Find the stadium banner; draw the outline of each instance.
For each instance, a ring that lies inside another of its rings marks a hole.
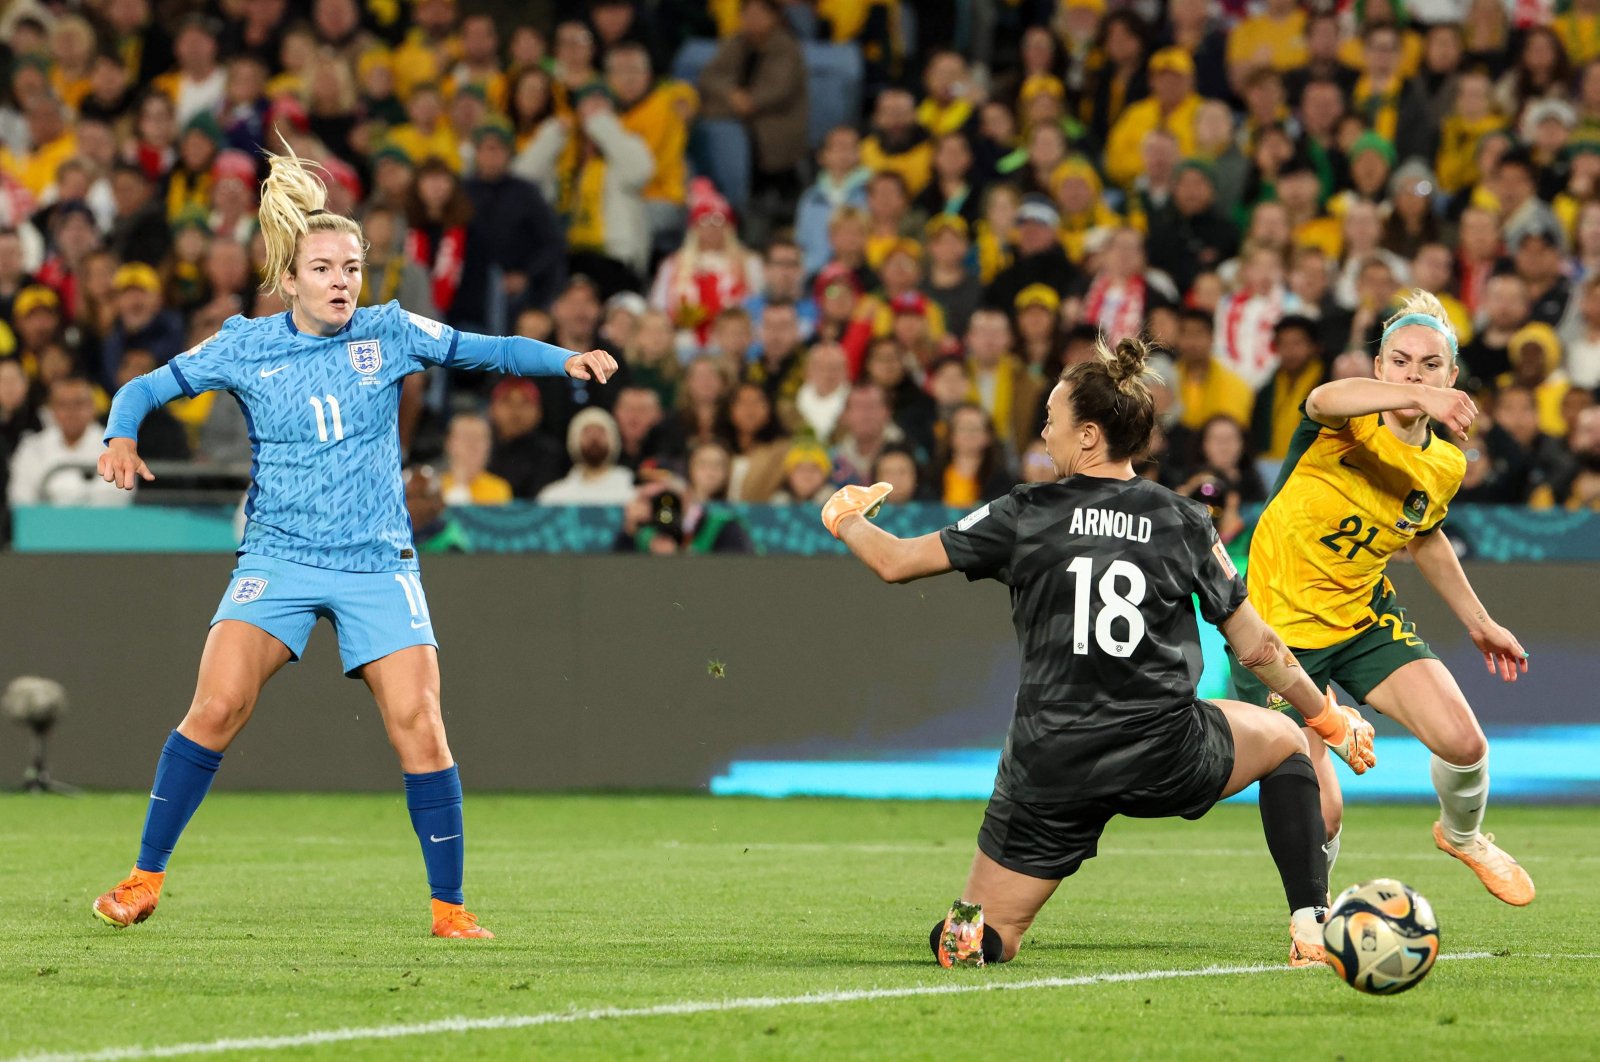
[[[235,507],[176,507],[138,505],[120,509],[31,507],[15,510],[14,549],[20,552],[232,552],[238,543]],[[1445,526],[1462,557],[1496,562],[1600,560],[1600,512],[1531,511],[1521,506],[1459,506],[1452,508]],[[619,507],[543,506],[527,502],[491,507],[460,507],[449,512],[460,534],[450,536],[473,553],[601,553],[613,551],[623,521]],[[822,527],[815,506],[728,505],[745,524],[759,552],[766,554],[807,556],[846,553],[843,547]],[[884,507],[877,522],[896,535],[909,536],[932,532],[961,518],[967,511],[922,502]],[[1245,534],[1229,545],[1241,557],[1249,540]],[[1259,506],[1244,512],[1251,527]]]
[[[972,797],[986,795],[1012,709],[1018,662],[1006,588],[951,576],[891,587],[845,559],[787,557],[427,556],[421,573],[440,644],[445,722],[467,786],[479,790],[661,789],[736,793]],[[0,685],[28,673],[64,682],[71,701],[51,740],[51,767],[56,777],[90,787],[133,790],[147,785],[162,741],[189,705],[206,626],[229,582],[233,558],[216,554],[0,554]],[[1456,620],[1410,565],[1395,565],[1392,576],[1411,618],[1455,675],[1492,736],[1496,798],[1600,798],[1600,643],[1594,624],[1596,566],[1468,563],[1467,569],[1485,603],[1530,649],[1532,671],[1514,686],[1492,678]],[[341,676],[333,630],[321,623],[304,657],[273,679],[217,779],[221,788],[398,791],[399,773],[368,690]],[[1379,717],[1379,769],[1349,784],[1350,798],[1427,796],[1426,754]],[[0,780],[20,780],[30,744],[24,731],[0,720]],[[1226,695],[1226,665],[1216,639],[1206,641],[1202,695]]]

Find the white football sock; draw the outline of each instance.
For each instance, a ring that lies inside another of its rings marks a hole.
[[[1488,756],[1487,751],[1481,760],[1471,766],[1455,766],[1435,755],[1431,757],[1430,774],[1441,805],[1441,827],[1446,840],[1459,847],[1468,843],[1479,833],[1484,816],[1489,786]]]
[[[1330,883],[1332,879],[1332,872],[1340,851],[1340,841],[1342,834],[1342,826],[1322,847],[1325,854]]]

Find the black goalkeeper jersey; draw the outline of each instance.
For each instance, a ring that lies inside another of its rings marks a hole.
[[[996,786],[1016,800],[1043,802],[1088,799],[1138,788],[1144,779],[1160,777],[1183,752],[1188,730],[1198,725],[1193,710],[1202,662],[1192,594],[1207,622],[1221,623],[1246,600],[1246,590],[1204,507],[1144,478],[1117,480],[1078,475],[1057,483],[1023,485],[940,532],[951,564],[970,579],[994,578],[1009,586],[1022,658],[1017,704]]]

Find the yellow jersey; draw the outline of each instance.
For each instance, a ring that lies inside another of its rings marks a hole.
[[[1390,590],[1384,573],[1388,559],[1420,534],[1433,533],[1444,520],[1448,506],[1462,482],[1466,460],[1459,448],[1430,436],[1421,447],[1404,442],[1383,426],[1379,413],[1350,419],[1342,429],[1328,428],[1306,417],[1301,421],[1272,495],[1258,522],[1250,547],[1247,584],[1251,603],[1292,649],[1322,649],[1350,639],[1378,620],[1370,605],[1376,586]]]

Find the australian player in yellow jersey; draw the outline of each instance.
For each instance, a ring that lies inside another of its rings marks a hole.
[[[1442,810],[1432,830],[1437,847],[1468,865],[1496,897],[1517,907],[1532,902],[1535,887],[1524,869],[1480,830],[1489,791],[1488,744],[1471,708],[1451,674],[1408,622],[1384,570],[1390,557],[1405,548],[1423,575],[1462,621],[1491,671],[1510,683],[1528,668],[1527,654],[1513,634],[1490,618],[1440,528],[1466,468],[1461,450],[1431,436],[1430,420],[1462,436],[1478,416],[1472,398],[1453,387],[1458,371],[1455,331],[1437,297],[1418,289],[1384,326],[1372,379],[1349,379],[1321,384],[1305,399],[1304,416],[1250,545],[1248,595],[1260,615],[1280,635],[1319,688],[1331,680],[1409,730],[1432,752],[1431,776]],[[1343,803],[1338,779],[1320,743],[1310,743],[1321,787],[1330,871],[1338,852]],[[1272,698],[1252,673],[1234,662],[1233,677],[1241,699],[1266,705]]]

